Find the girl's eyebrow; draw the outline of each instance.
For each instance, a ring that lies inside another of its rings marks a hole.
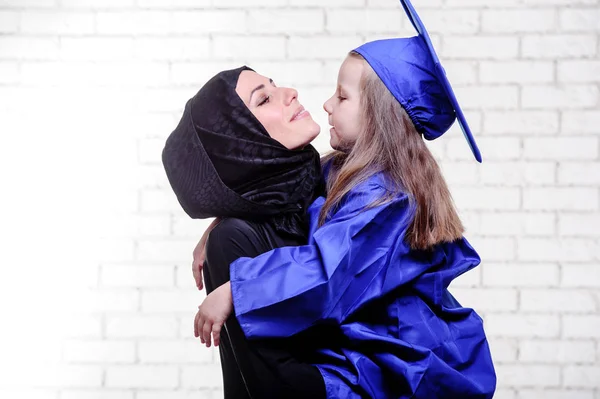
[[[257,91],[265,88],[265,86],[263,83],[252,90],[250,95],[249,104],[252,100],[252,97],[255,92]],[[269,79],[269,81],[272,85],[273,84],[273,80],[271,79]]]

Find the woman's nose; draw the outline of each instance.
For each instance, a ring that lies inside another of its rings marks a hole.
[[[293,101],[293,100],[298,98],[298,91],[292,88],[285,88],[285,96],[284,94],[285,105],[290,105]]]

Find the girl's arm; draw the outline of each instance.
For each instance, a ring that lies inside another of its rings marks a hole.
[[[316,230],[308,245],[303,246],[278,248],[254,258],[240,258],[230,265],[232,295],[235,313],[247,338],[278,337],[289,336],[304,330],[318,322],[334,322],[338,324],[360,307],[371,300],[415,279],[430,267],[431,263],[413,259],[408,247],[404,242],[404,234],[412,219],[407,195],[402,195],[383,205],[365,209],[368,204],[386,192],[381,186],[367,182],[353,189],[344,203],[326,224]]]

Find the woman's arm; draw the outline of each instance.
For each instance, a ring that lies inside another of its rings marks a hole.
[[[207,239],[209,234],[214,228],[222,220],[219,218],[215,218],[205,231],[196,247],[193,252],[192,270],[196,285],[199,290],[203,289],[202,270],[206,256],[205,248]]]

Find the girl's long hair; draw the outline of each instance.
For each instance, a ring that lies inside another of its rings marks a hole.
[[[325,222],[329,214],[339,206],[341,200],[353,187],[379,172],[383,172],[392,190],[385,196],[369,206],[375,206],[389,201],[401,192],[407,193],[410,201],[415,210],[415,215],[406,233],[405,239],[412,249],[428,249],[441,242],[450,242],[462,237],[464,229],[456,210],[449,190],[438,165],[421,136],[405,111],[368,64],[358,53],[351,52],[349,56],[363,60],[365,67],[361,82],[362,132],[349,152],[334,151],[323,158],[323,163],[333,160],[327,183],[327,198],[319,216],[319,226]]]

